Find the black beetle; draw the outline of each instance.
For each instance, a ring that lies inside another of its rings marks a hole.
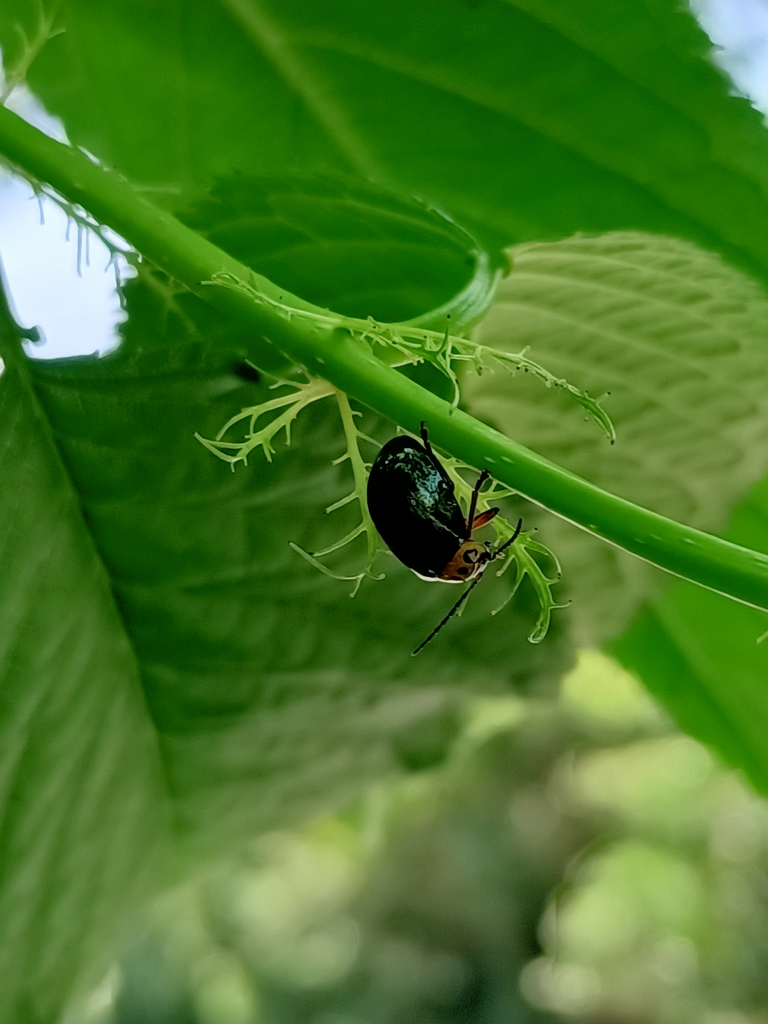
[[[378,531],[394,555],[422,579],[452,583],[473,582],[432,633],[413,653],[418,653],[456,612],[491,561],[495,560],[519,535],[523,523],[519,521],[513,537],[494,551],[489,543],[472,540],[472,533],[492,520],[500,510],[494,507],[475,517],[479,493],[490,474],[486,471],[482,472],[472,493],[468,517],[464,517],[455,495],[453,483],[431,447],[424,422],[420,425],[422,442],[407,436],[394,437],[384,445],[374,461],[368,480],[367,496],[369,513]]]

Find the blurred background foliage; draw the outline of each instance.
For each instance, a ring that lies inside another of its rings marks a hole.
[[[249,844],[231,860],[167,895],[100,987],[70,1017],[72,1024],[417,1024],[585,1021],[618,1024],[757,1024],[768,1019],[768,809],[735,772],[722,767],[703,746],[680,734],[631,676],[604,654],[585,650],[554,701],[508,697],[476,699],[468,704],[462,728],[443,764],[376,790],[343,814],[317,820],[301,831],[271,833]]]

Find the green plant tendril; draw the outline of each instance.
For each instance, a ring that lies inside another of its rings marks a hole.
[[[323,325],[328,328],[344,328],[368,343],[390,349],[403,357],[396,365],[430,362],[449,378],[454,388],[453,405],[459,405],[459,380],[453,365],[455,361],[469,363],[477,373],[498,365],[514,374],[519,370],[531,373],[550,387],[558,387],[568,392],[584,409],[587,414],[601,429],[612,444],[617,436],[612,421],[600,404],[602,400],[593,398],[564,379],[556,377],[543,367],[527,357],[525,348],[521,353],[510,353],[477,343],[469,339],[450,335],[448,328],[442,333],[404,324],[394,325],[379,323],[370,317],[364,320],[330,313],[326,314],[287,306],[267,296],[229,272],[221,271],[203,285],[219,285],[245,294],[255,302],[267,306],[288,320],[301,319]]]

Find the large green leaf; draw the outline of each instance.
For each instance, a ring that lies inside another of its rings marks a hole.
[[[680,240],[634,233],[615,233],[594,237],[577,236],[560,242],[523,244],[509,251],[514,269],[500,287],[491,310],[474,334],[477,341],[513,352],[529,345],[531,357],[595,395],[610,392],[604,403],[617,425],[617,443],[610,448],[591,422],[584,422],[570,396],[563,392],[543,396],[540,382],[520,374],[513,379],[503,371],[465,379],[464,393],[471,411],[543,454],[612,492],[666,515],[706,530],[723,529],[732,508],[768,469],[768,299],[754,282],[712,255]],[[546,521],[547,538],[564,562],[564,586],[574,597],[575,620],[581,642],[594,643],[618,633],[662,574],[549,516]],[[765,551],[765,540],[754,546]]]
[[[455,732],[463,695],[470,685],[493,689],[547,685],[565,664],[569,647],[555,636],[542,648],[525,639],[536,616],[535,602],[523,593],[500,621],[487,614],[503,590],[494,578],[477,591],[478,601],[415,660],[410,654],[454,599],[453,587],[428,587],[391,558],[384,582],[366,583],[353,601],[347,585],[324,577],[288,548],[290,540],[312,550],[348,529],[350,508],[325,516],[322,511],[351,487],[346,466],[330,464],[344,451],[334,409],[310,411],[271,465],[259,457],[235,474],[194,440],[194,430],[211,434],[232,411],[269,394],[267,385],[240,377],[243,350],[236,338],[214,345],[195,334],[191,296],[177,300],[184,319],[169,315],[156,291],[134,302],[129,341],[111,356],[35,363],[22,357],[11,321],[4,319],[3,440],[5,550],[0,583],[4,667],[0,711],[2,855],[0,873],[2,1022],[52,1021],[66,996],[107,961],[127,919],[162,880],[162,853],[193,862],[237,845],[261,829],[291,824],[350,799],[371,781],[439,760]],[[172,346],[159,339],[163,322],[175,324]],[[368,432],[388,433],[370,417]]]
[[[3,667],[0,712],[0,915],[2,938],[0,955],[1,1021],[45,1021],[56,1017],[63,998],[88,977],[88,964],[103,966],[103,943],[112,946],[141,902],[158,887],[172,816],[157,733],[150,722],[133,645],[115,603],[109,577],[84,520],[79,500],[64,470],[48,424],[32,390],[4,303],[0,297],[0,346],[5,363],[0,385],[3,546],[0,594],[0,658]]]
[[[141,0],[125,5],[66,0],[57,8],[55,24],[67,30],[49,41],[32,64],[28,80],[50,109],[63,117],[70,138],[178,208],[216,176],[290,169],[346,169],[432,201],[501,244],[582,230],[643,229],[690,237],[764,267],[768,265],[768,142],[759,115],[744,101],[729,96],[725,78],[704,59],[709,41],[673,0],[536,0],[418,0],[337,0],[320,4],[304,0],[224,0],[219,4],[195,0],[176,6]],[[18,24],[33,38],[40,8],[28,0],[6,0],[0,13],[0,40],[9,69],[23,55]]]

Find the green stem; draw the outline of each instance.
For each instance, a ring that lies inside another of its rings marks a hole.
[[[604,491],[530,451],[425,390],[376,358],[368,346],[352,333],[279,309],[273,302],[318,313],[315,308],[275,286],[136,193],[118,176],[92,163],[78,151],[55,142],[5,108],[0,108],[0,153],[28,175],[46,183],[128,240],[141,254],[224,313],[251,327],[258,361],[268,371],[277,361],[266,340],[291,360],[415,434],[424,419],[435,444],[478,469],[487,468],[496,479],[585,530],[679,576],[753,606],[768,610],[768,557],[675,522]],[[244,290],[204,285],[222,273],[245,283],[270,301],[262,302]]]

